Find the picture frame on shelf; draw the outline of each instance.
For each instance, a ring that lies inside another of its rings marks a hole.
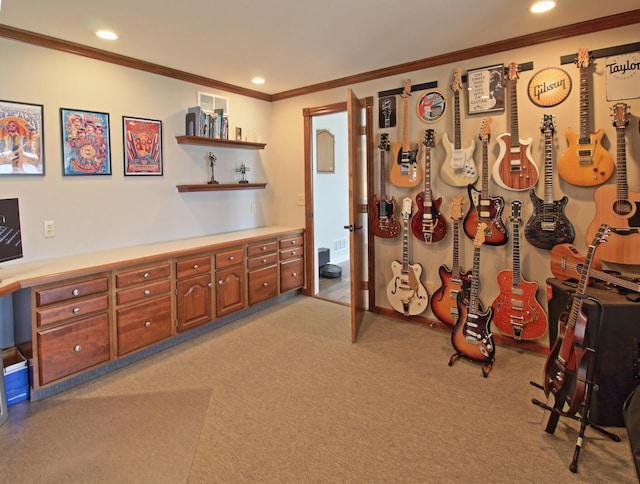
[[[43,119],[43,105],[5,100],[0,100],[0,175],[45,175]]]
[[[504,64],[499,64],[467,71],[468,101],[468,114],[478,114],[501,111],[505,110],[505,94],[504,71]]]
[[[163,176],[163,152],[162,121],[158,120],[134,117],[130,116],[123,116],[123,144],[124,174],[127,176],[139,176],[144,175],[159,176]]]
[[[65,108],[60,108],[60,118],[61,124],[63,175],[67,176],[88,175],[111,175],[110,126],[109,113]]]

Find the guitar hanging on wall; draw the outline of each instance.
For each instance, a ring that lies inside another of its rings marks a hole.
[[[509,66],[508,78],[509,82],[508,92],[510,113],[510,132],[500,135],[497,140],[500,149],[497,161],[493,166],[493,177],[498,185],[508,190],[520,191],[529,189],[537,184],[539,175],[537,167],[532,157],[532,137],[525,140],[519,138],[517,98],[518,63],[512,62]]]
[[[376,236],[383,238],[393,238],[399,235],[400,231],[400,224],[395,215],[396,207],[396,201],[394,197],[388,198],[386,194],[386,184],[385,180],[386,174],[385,154],[389,151],[390,147],[387,133],[381,133],[380,138],[379,150],[380,156],[380,196],[379,200],[375,194],[373,197],[373,206],[372,233]]]
[[[423,142],[425,155],[424,180],[425,179],[424,191],[418,193],[416,197],[416,201],[418,209],[411,221],[411,228],[415,237],[428,244],[442,240],[445,236],[447,231],[446,221],[439,211],[442,201],[441,197],[433,200],[432,193],[430,185],[431,181],[431,150],[434,145],[434,129],[427,129],[425,132],[425,138]]]
[[[602,128],[595,132],[591,132],[589,78],[588,72],[591,61],[590,52],[583,48],[578,50],[577,65],[580,70],[580,134],[573,133],[570,127],[566,131],[566,136],[569,146],[560,158],[558,164],[558,171],[561,178],[571,184],[581,186],[594,186],[604,183],[612,176],[614,169],[614,163],[610,154],[601,144],[604,133]]]
[[[412,188],[419,185],[422,180],[422,170],[417,161],[419,146],[409,141],[409,106],[408,99],[410,95],[411,85],[411,80],[407,80],[401,96],[403,99],[403,130],[402,143],[393,143],[392,147],[393,161],[390,172],[390,180],[392,184],[398,187]]]

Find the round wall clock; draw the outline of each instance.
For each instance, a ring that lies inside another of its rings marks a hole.
[[[416,106],[418,117],[422,120],[430,123],[438,121],[446,111],[447,101],[444,93],[438,90],[430,90],[421,95],[417,102]]]
[[[542,107],[550,107],[555,106],[563,102],[568,96],[571,90],[572,84],[570,76],[564,70],[557,68],[547,68],[541,70],[534,75],[529,82],[527,91],[529,98],[533,104]]]

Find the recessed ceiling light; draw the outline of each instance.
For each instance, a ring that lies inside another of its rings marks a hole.
[[[551,0],[544,0],[536,2],[532,5],[530,11],[533,13],[542,13],[550,10],[554,8],[555,6],[555,1]]]
[[[257,84],[263,84],[265,83],[265,79],[261,77],[255,77],[252,79],[252,83]]]
[[[114,32],[106,30],[101,30],[96,32],[96,35],[101,38],[107,40],[115,40],[119,37]]]

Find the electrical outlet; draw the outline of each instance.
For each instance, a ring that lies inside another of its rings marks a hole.
[[[304,194],[300,193],[297,196],[297,205],[300,206],[304,206],[305,204],[305,199]]]
[[[56,233],[55,228],[55,221],[51,220],[47,220],[49,221],[44,221],[44,237],[55,237]]]

